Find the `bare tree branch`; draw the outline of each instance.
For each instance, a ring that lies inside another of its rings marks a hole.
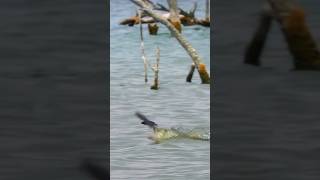
[[[206,70],[206,67],[202,60],[197,52],[191,45],[179,32],[169,21],[163,18],[157,14],[152,11],[142,0],[131,0],[133,1],[141,7],[143,7],[142,10],[155,19],[159,22],[165,25],[171,32],[178,41],[187,52],[195,64],[198,70],[202,83],[209,84],[210,82],[210,77]]]

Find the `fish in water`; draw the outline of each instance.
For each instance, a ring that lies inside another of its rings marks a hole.
[[[185,138],[197,140],[209,141],[209,138],[204,137],[203,133],[196,132],[192,131],[185,132],[178,129],[172,128],[159,128],[157,124],[154,122],[150,120],[145,116],[142,114],[138,112],[136,112],[136,116],[142,120],[141,124],[147,125],[149,127],[153,129],[153,135],[148,138],[152,140],[156,143],[159,143],[165,140],[176,138]]]

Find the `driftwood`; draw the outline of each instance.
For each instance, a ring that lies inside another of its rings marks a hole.
[[[157,23],[158,22],[151,17],[143,15],[141,15],[141,19],[138,15],[134,15],[136,16],[133,16],[129,18],[125,19],[120,22],[120,25],[125,25],[132,26],[140,24],[140,23],[145,24],[153,23]],[[166,13],[162,13],[163,18],[169,18],[170,15],[169,12],[164,12]]]
[[[197,8],[197,2],[194,2],[193,8],[187,12],[184,10],[180,8],[180,13],[184,16],[181,19],[181,23],[185,26],[191,26],[196,24],[197,22],[197,20],[195,16],[195,12]]]
[[[195,12],[197,8],[197,2],[195,2],[193,7],[189,12],[183,11],[185,10],[180,9],[181,13],[183,16],[181,19],[181,23],[185,26],[199,25],[207,27],[210,27],[210,19],[204,18],[206,19],[199,19],[195,17]]]
[[[271,19],[274,19],[278,22],[287,42],[289,50],[292,55],[294,59],[294,66],[296,70],[320,70],[320,52],[316,43],[312,36],[305,19],[305,14],[303,9],[293,0],[267,0],[270,6],[272,11],[272,16],[266,14],[261,18],[261,22],[253,40],[251,42],[246,52],[245,58],[245,62],[251,64],[259,65],[260,63],[259,59],[266,37],[270,27]]]
[[[207,27],[210,27],[210,13],[209,8],[210,10],[210,4],[209,6],[210,1],[208,0],[206,0],[206,15],[205,19],[199,19],[195,17],[195,12],[197,8],[197,2],[194,2],[194,5],[192,9],[188,12],[180,8],[179,9],[181,25],[182,24],[185,26],[199,25]],[[168,10],[165,6],[158,3],[157,5],[161,7],[159,10],[168,11]]]
[[[182,46],[187,52],[188,53],[195,64],[198,70],[202,83],[206,84],[210,84],[210,77],[207,71],[206,72],[206,67],[202,60],[195,49],[191,46],[191,45],[179,32],[168,20],[163,18],[157,14],[153,12],[153,10],[142,0],[131,0],[136,4],[140,6],[145,13],[152,17],[159,22],[165,25],[170,31]]]
[[[178,8],[177,5],[177,1],[175,0],[167,0],[168,2],[170,15],[168,19],[169,23],[170,21],[172,25],[181,33],[182,30],[181,23],[179,16]]]
[[[210,15],[209,8],[210,7],[206,6],[206,15],[205,19],[197,19],[195,16],[195,12],[197,8],[197,4],[195,1],[193,8],[189,11],[188,12],[180,8],[176,7],[179,11],[176,11],[176,15],[179,19],[182,25],[186,26],[199,25],[206,27],[210,27]],[[125,25],[132,26],[139,24],[140,22],[144,24],[155,23],[158,21],[153,18],[145,15],[142,15],[141,19],[136,15],[129,18],[125,19],[120,22],[121,25]],[[148,8],[161,12],[161,13],[162,18],[164,18],[168,20],[170,19],[170,9],[159,3],[155,4],[150,1],[144,1],[144,2]],[[134,3],[139,6],[136,2],[132,2]],[[207,6],[209,2],[208,0],[207,0]],[[169,3],[170,0],[168,0]],[[169,5],[170,7],[170,2]]]

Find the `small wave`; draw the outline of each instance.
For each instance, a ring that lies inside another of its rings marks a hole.
[[[167,128],[157,128],[154,135],[150,138],[152,139],[156,142],[158,143],[164,141],[164,140],[175,139],[179,139],[181,138],[198,140],[209,141],[210,139],[210,131],[202,128],[187,129],[182,127],[174,128],[172,126],[172,128],[165,129]]]

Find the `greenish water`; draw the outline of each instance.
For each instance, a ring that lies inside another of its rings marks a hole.
[[[119,26],[119,20],[135,15],[135,6],[129,1],[119,1],[111,0],[110,5],[111,9],[110,14],[110,78],[110,100],[111,105],[110,109],[111,117],[110,142],[111,180],[129,179],[150,180],[155,179],[159,180],[210,179],[210,145],[208,141],[200,141],[184,139],[169,140],[159,144],[153,144],[147,137],[152,134],[152,130],[140,124],[140,120],[133,114],[138,110],[162,127],[172,128],[200,129],[204,134],[208,135],[210,122],[210,86],[200,84],[199,75],[195,73],[193,83],[186,83],[185,79],[192,61],[185,51],[171,35],[164,26],[160,26],[159,36],[149,36],[144,26],[145,50],[147,55],[152,64],[155,62],[155,53],[156,47],[160,47],[160,89],[156,91],[149,90],[154,74],[149,70],[149,82],[145,85],[140,46],[139,27]],[[183,34],[192,44],[196,48],[208,67],[210,67],[210,29],[197,26],[183,28]],[[184,1],[179,4],[185,9],[191,9],[193,1]],[[199,11],[204,8],[204,2],[198,2]],[[167,1],[157,1],[165,4]],[[203,17],[203,13],[197,15]]]

